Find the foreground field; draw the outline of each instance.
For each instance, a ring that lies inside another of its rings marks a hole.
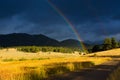
[[[66,72],[78,70],[83,68],[92,67],[92,66],[100,64],[109,60],[111,59],[109,58],[93,58],[81,57],[77,58],[79,57],[75,58],[56,58],[52,59],[40,60],[30,60],[20,61],[4,62],[1,61],[0,64],[0,79],[3,80],[38,80],[48,77],[52,75],[60,74]]]
[[[119,73],[120,75],[120,71],[118,70],[120,70],[119,65],[120,67],[120,61],[118,60],[110,60],[112,61],[108,61],[102,64],[88,68],[82,69],[80,71],[76,71],[65,73],[60,75],[54,76],[49,77],[47,80],[120,80]]]
[[[48,77],[51,76],[64,73],[67,72],[79,70],[85,68],[86,68],[100,64],[107,61],[111,60],[111,58],[107,58],[89,57],[82,57],[78,54],[71,54],[53,53],[35,53],[27,53],[19,52],[14,49],[8,49],[10,50],[5,49],[0,51],[0,80],[43,80],[43,79]]]
[[[110,74],[109,78],[106,80],[119,80],[120,78],[120,67],[119,67],[115,70],[114,71],[114,72]]]

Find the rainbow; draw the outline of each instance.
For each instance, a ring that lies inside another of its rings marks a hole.
[[[80,43],[80,45],[82,49],[82,51],[88,52],[86,47],[82,41],[83,41],[80,37],[79,33],[78,32],[75,28],[75,27],[70,21],[63,13],[60,9],[59,9],[49,0],[48,0],[48,4],[60,15],[69,26],[75,34],[78,39]]]

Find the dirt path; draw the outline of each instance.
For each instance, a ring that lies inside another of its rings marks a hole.
[[[72,72],[63,74],[58,76],[52,77],[46,80],[106,80],[106,79],[110,73],[120,65],[120,60],[118,60],[114,59],[113,61],[109,61],[100,65],[96,66],[91,68],[83,69],[80,71]]]

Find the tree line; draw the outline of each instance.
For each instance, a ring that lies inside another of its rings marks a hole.
[[[113,37],[111,38],[105,38],[103,44],[99,45],[95,45],[92,49],[92,52],[103,51],[117,48],[120,48],[120,42],[118,41]]]
[[[68,53],[74,53],[76,51],[80,52],[80,49],[79,48],[75,48],[61,47],[48,47],[50,46],[46,47],[32,46],[23,46],[21,47],[17,47],[18,52],[19,51],[28,52],[36,53],[41,51],[42,52],[55,52]]]

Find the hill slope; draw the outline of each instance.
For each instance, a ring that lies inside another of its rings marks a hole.
[[[1,34],[0,37],[0,46],[4,47],[8,47],[21,46],[55,46],[70,47],[81,47],[80,42],[78,40],[72,39],[68,39],[60,42],[54,39],[53,39],[41,34],[33,35],[28,34],[24,33],[14,33],[12,34],[7,34],[5,35]],[[91,45],[89,45],[84,43],[87,47]]]
[[[91,46],[90,45],[83,42],[79,42],[78,40],[72,39],[66,39],[68,40],[61,41],[61,45],[63,46],[70,47],[81,47],[81,43],[82,43],[87,47]]]
[[[59,44],[59,42],[58,41],[45,36],[41,34],[37,35],[31,35],[23,33],[14,33],[12,34],[4,35],[0,35],[0,46],[6,46],[4,47],[8,46],[6,47],[11,46],[34,46],[32,45],[39,46],[58,46]]]

